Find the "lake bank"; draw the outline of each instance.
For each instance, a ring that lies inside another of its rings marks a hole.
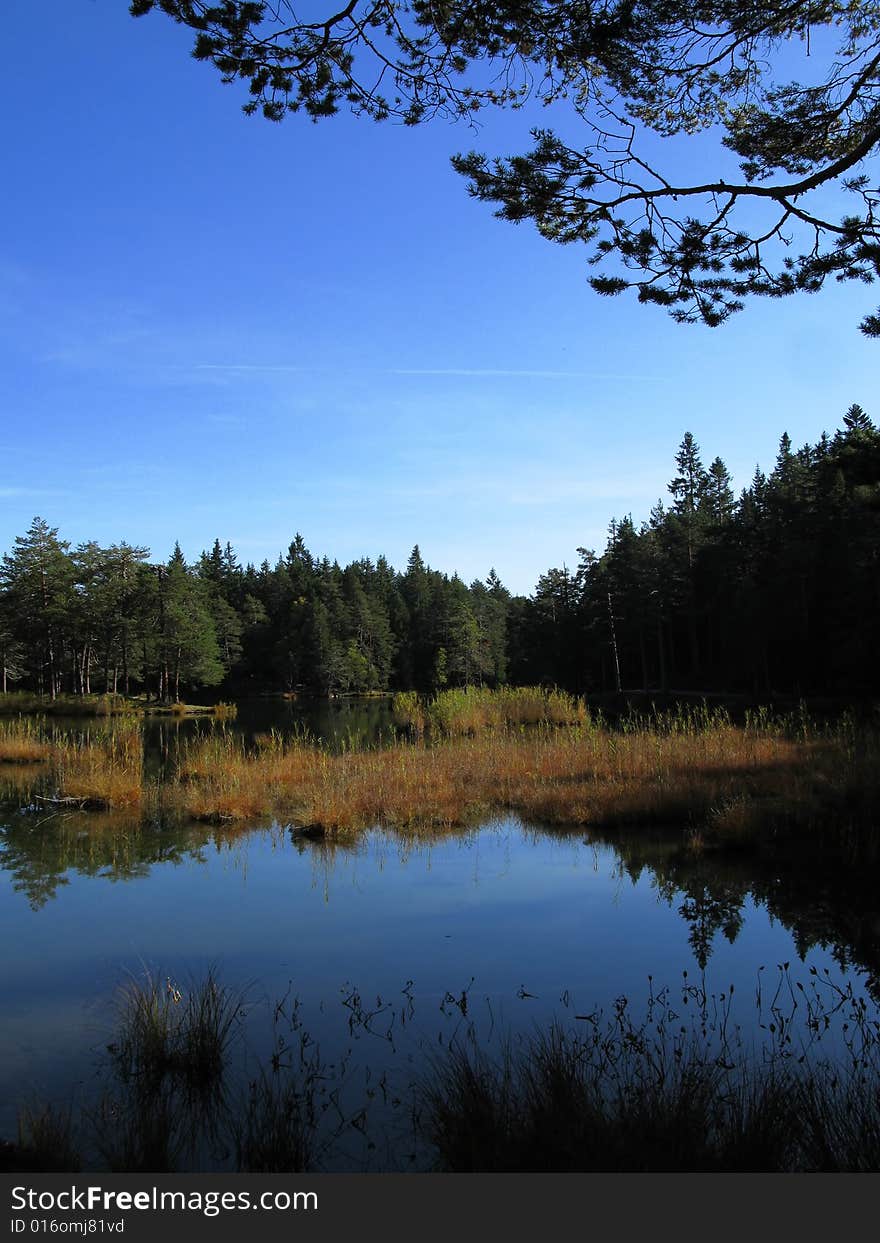
[[[811,850],[828,850],[850,867],[875,867],[880,857],[875,811],[880,799],[880,736],[846,717],[827,727],[796,716],[778,720],[759,713],[739,727],[724,712],[703,710],[629,719],[614,727],[588,717],[567,725],[469,724],[423,740],[420,732],[391,742],[331,749],[304,734],[258,733],[249,742],[241,732],[216,726],[182,738],[159,776],[145,768],[140,723],[123,721],[85,733],[60,731],[25,720],[0,723],[0,776],[8,797],[38,807],[128,810],[132,817],[234,823],[274,819],[306,832],[340,837],[378,826],[409,830],[473,825],[494,816],[512,814],[534,823],[607,829],[618,826],[679,825],[688,850],[770,850],[802,842]]]

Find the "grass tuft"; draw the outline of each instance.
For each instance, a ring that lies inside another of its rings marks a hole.
[[[167,1077],[192,1090],[206,1089],[220,1080],[243,1003],[242,997],[217,982],[212,971],[203,981],[183,991],[168,977],[162,982],[147,971],[143,982],[133,979],[122,989],[119,1001],[118,1032],[115,1042],[108,1048],[123,1081],[137,1080],[154,1086]]]

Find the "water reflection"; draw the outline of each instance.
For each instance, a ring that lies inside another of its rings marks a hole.
[[[575,1023],[623,995],[643,1000],[647,990],[690,974],[687,988],[730,989],[748,1005],[761,971],[799,958],[833,988],[847,977],[878,1000],[879,920],[876,892],[798,858],[785,867],[762,856],[695,854],[685,847],[685,834],[661,831],[582,835],[504,820],[475,830],[402,833],[377,830],[349,838],[312,839],[287,826],[213,827],[202,824],[137,825],[124,816],[65,812],[9,814],[0,831],[0,936],[16,950],[4,956],[4,1032],[0,1040],[0,1096],[8,1101],[0,1132],[14,1131],[14,1110],[24,1084],[41,1098],[66,1098],[73,1078],[93,1083],[95,1052],[106,1045],[114,992],[124,971],[153,970],[182,982],[215,965],[224,982],[259,995],[268,1014],[283,995],[302,1001],[305,1027],[327,1057],[345,1058],[355,1032],[373,1085],[398,1062],[410,1076],[421,1048],[442,1046],[472,1024],[485,1037],[509,1028],[525,1033],[563,1013]],[[275,1045],[267,1041],[256,1053],[271,1058]],[[418,1036],[412,1016],[413,997],[418,999]]]
[[[874,886],[855,884],[850,873],[836,875],[824,858],[819,865],[805,856],[786,861],[720,853],[695,854],[684,847],[682,834],[636,831],[592,835],[586,840],[571,831],[508,824],[505,850],[493,849],[493,889],[512,866],[513,853],[534,855],[534,893],[520,879],[511,882],[512,901],[521,903],[525,920],[530,906],[544,894],[560,859],[589,850],[591,870],[598,871],[601,859],[611,860],[611,871],[634,888],[646,882],[684,924],[695,965],[706,968],[722,937],[732,947],[743,932],[749,908],[760,908],[790,932],[796,954],[803,961],[814,947],[828,951],[841,970],[856,968],[867,973],[869,988],[875,992],[880,971],[880,906]],[[367,860],[367,869],[379,876],[390,867],[400,872],[415,853],[425,865],[414,882],[420,892],[441,891],[470,868],[474,887],[479,883],[480,847],[488,830],[379,831],[347,838],[314,838],[290,826],[209,826],[193,822],[141,823],[124,814],[29,810],[7,814],[0,826],[0,870],[8,874],[11,888],[36,912],[60,897],[76,877],[115,882],[141,882],[160,890],[163,867],[206,866],[216,855],[234,850],[264,852],[267,841],[278,845],[280,834],[295,855],[308,861],[314,888],[321,890],[325,903],[347,900],[337,882],[351,874],[353,860]],[[432,877],[432,854],[445,842],[439,865]],[[623,912],[617,922],[625,932],[628,917]]]

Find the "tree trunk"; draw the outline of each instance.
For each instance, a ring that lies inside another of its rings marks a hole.
[[[667,677],[665,653],[665,646],[663,636],[662,620],[658,618],[657,631],[660,687],[664,693],[667,689]]]

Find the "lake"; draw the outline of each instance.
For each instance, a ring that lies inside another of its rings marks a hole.
[[[785,1015],[793,1053],[815,1036],[804,1022],[813,996],[832,1008],[841,989],[862,998],[871,1021],[877,1018],[880,923],[876,895],[836,887],[832,876],[738,856],[694,855],[682,850],[682,831],[619,831],[614,836],[529,826],[509,817],[470,830],[405,836],[376,828],[347,844],[306,840],[278,822],[230,829],[193,825],[137,828],[111,814],[37,814],[9,809],[0,826],[0,924],[4,1018],[0,1040],[0,1135],[14,1136],[17,1109],[30,1101],[93,1102],[104,1085],[103,1053],[113,1036],[115,997],[128,978],[150,976],[182,990],[209,970],[242,995],[240,1034],[231,1055],[243,1078],[278,1047],[279,1023],[287,1050],[298,1040],[344,1074],[347,1116],[357,1114],[359,1095],[371,1101],[375,1122],[368,1140],[356,1126],[329,1164],[331,1168],[405,1168],[426,1158],[401,1125],[411,1084],[455,1038],[470,1030],[483,1042],[532,1033],[555,1019],[575,1027],[609,1014],[623,996],[636,1014],[665,989],[670,1011],[688,1022],[700,1007],[717,1017],[719,1004],[746,1045],[771,1038],[772,1002]],[[352,708],[330,713],[324,738],[335,720],[362,739],[369,728],[388,728],[387,706],[376,703],[371,726]],[[149,746],[162,748],[177,731],[205,728],[204,723],[164,724],[147,726]],[[243,713],[238,728],[265,729],[265,722]],[[223,1169],[224,1154],[213,1153],[204,1162]]]

